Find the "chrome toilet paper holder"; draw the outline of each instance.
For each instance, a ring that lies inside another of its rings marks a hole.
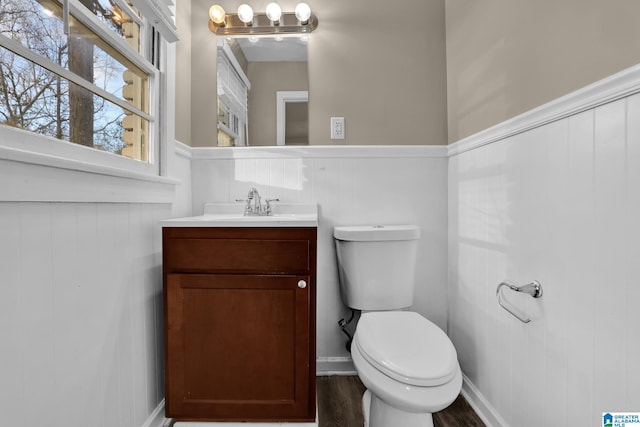
[[[528,323],[532,320],[521,313],[507,301],[503,298],[501,291],[501,287],[506,287],[516,292],[520,292],[529,294],[534,298],[540,298],[543,294],[542,286],[539,282],[534,280],[534,281],[520,287],[505,281],[499,284],[496,290],[497,299],[500,306],[523,323]]]

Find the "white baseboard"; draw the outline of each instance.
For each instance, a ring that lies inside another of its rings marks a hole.
[[[346,375],[356,375],[356,371],[351,358],[349,357],[321,357],[316,359],[316,375],[319,376]]]
[[[501,417],[495,409],[485,398],[470,380],[463,373],[463,384],[461,392],[463,396],[485,424],[488,427],[509,427],[505,420]]]
[[[142,426],[143,427],[166,427],[168,420],[164,417],[165,407],[165,401],[163,398],[162,400],[155,409]]]

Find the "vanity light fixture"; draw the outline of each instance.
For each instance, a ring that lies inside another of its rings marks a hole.
[[[318,20],[306,3],[299,3],[293,12],[283,12],[280,6],[274,2],[267,4],[265,13],[255,13],[249,4],[240,4],[237,13],[226,13],[220,5],[213,5],[209,11],[209,30],[218,35],[244,35],[249,36],[268,35],[306,34],[314,31],[318,24]]]
[[[306,25],[308,22],[311,16],[311,10],[307,3],[299,3],[295,8],[294,12],[296,17],[300,21],[302,25]]]
[[[241,21],[245,24],[248,25],[252,25],[254,14],[253,9],[247,4],[241,4],[238,8],[237,15],[240,20]]]
[[[277,3],[273,2],[267,5],[265,10],[267,18],[269,19],[274,26],[278,26],[280,23],[280,19],[282,15],[282,9]]]
[[[220,27],[224,27],[227,25],[225,20],[226,14],[223,8],[219,5],[214,5],[209,9],[209,13],[210,21],[216,25]]]

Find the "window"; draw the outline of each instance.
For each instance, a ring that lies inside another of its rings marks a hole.
[[[147,21],[130,0],[69,0],[69,24],[66,32],[62,0],[0,0],[0,126],[17,128],[76,144],[123,156],[145,163],[155,163],[158,155],[159,77],[159,54],[162,41],[160,35]]]

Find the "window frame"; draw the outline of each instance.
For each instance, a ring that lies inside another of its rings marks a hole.
[[[166,55],[162,57],[158,68],[145,58],[148,48],[148,37],[152,28],[147,17],[142,18],[140,53],[134,50],[77,0],[69,0],[69,12],[79,21],[106,43],[110,45],[148,75],[149,87],[148,93],[149,113],[144,112],[49,60],[40,56],[8,37],[0,35],[0,45],[32,62],[106,99],[111,102],[144,118],[149,121],[148,152],[148,161],[144,162],[116,154],[24,130],[2,125],[0,129],[0,159],[9,160],[114,176],[155,181],[166,172],[161,164],[167,155],[167,137],[161,130],[159,117],[166,116],[167,107],[160,86],[162,80],[161,73],[167,71]],[[166,51],[167,41],[162,39],[159,49]],[[62,6],[62,0],[56,1]]]

